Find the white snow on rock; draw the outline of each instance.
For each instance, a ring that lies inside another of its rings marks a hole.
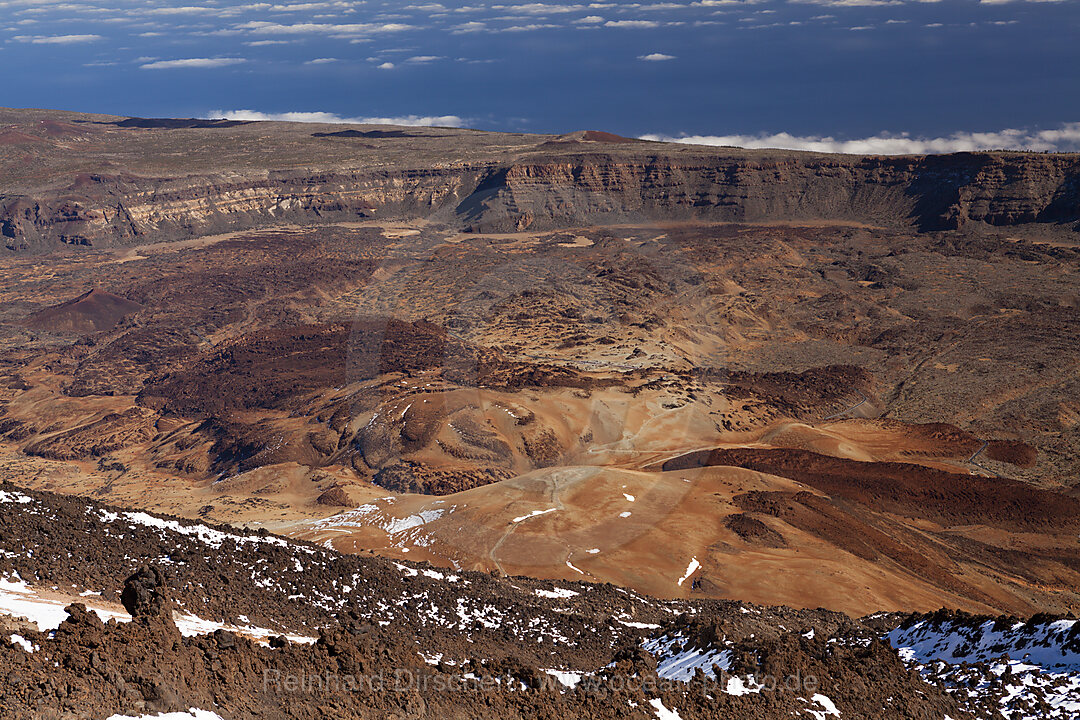
[[[404,517],[394,517],[389,515],[394,497],[385,497],[344,512],[318,520],[305,523],[306,527],[317,532],[337,532],[348,533],[350,528],[376,527],[394,537],[395,546],[407,554],[410,550],[405,544],[422,547],[429,546],[433,538],[418,530],[429,523],[443,517],[456,509],[457,505],[446,508],[427,509]],[[332,548],[332,540],[328,546]]]
[[[1080,719],[1080,621],[1069,619],[1042,622],[972,621],[961,618],[927,619],[894,629],[886,637],[907,665],[917,670],[931,682],[940,681],[962,704],[969,699],[986,698],[997,703],[1000,714],[1009,720],[1043,720],[1047,718]],[[989,671],[979,671],[971,666],[976,663],[988,663]]]
[[[209,634],[218,630],[222,630],[247,637],[264,646],[269,646],[269,637],[282,634],[272,630],[246,625],[240,626],[206,620],[189,613],[174,613],[174,621],[182,636],[188,637]],[[285,634],[286,639],[294,643],[313,644],[317,638],[305,636]]]
[[[5,491],[0,491],[0,503],[11,503],[24,504],[32,502],[32,498],[18,493],[12,493]]]
[[[1067,619],[1033,625],[1018,622],[1005,626],[990,619],[973,627],[953,620],[938,624],[927,620],[918,622],[908,628],[898,628],[889,633],[887,639],[905,660],[915,660],[923,663],[933,660],[943,660],[948,663],[989,661],[1007,654],[1010,659],[1020,661],[1050,669],[1080,672],[1080,621]]]
[[[88,610],[97,614],[103,622],[113,619],[119,622],[127,622],[132,619],[127,612],[97,605],[77,597],[56,597],[42,596],[37,589],[18,579],[0,578],[0,614],[25,618],[36,625],[41,633],[57,629],[68,617],[65,608],[74,602],[82,602]],[[182,635],[189,636],[208,634],[220,629],[246,636],[263,645],[269,645],[269,637],[283,634],[269,629],[245,625],[239,626],[205,620],[189,613],[174,613],[174,620]],[[284,634],[287,639],[295,643],[314,643],[317,638],[298,635]]]
[[[440,518],[444,513],[445,509],[438,509],[434,510],[426,510],[414,515],[399,519],[393,519],[382,528],[388,533],[393,534],[399,533],[414,528],[419,527],[427,523]]]
[[[677,585],[682,586],[685,581],[699,569],[700,565],[696,557],[693,557],[689,563],[685,573],[678,581]]]
[[[737,696],[741,696],[753,693],[760,693],[763,687],[755,682],[752,675],[745,679],[738,676],[732,676],[728,681],[724,692],[731,695]]]
[[[513,518],[512,522],[519,523],[525,520],[538,516],[544,515],[556,511],[558,508],[550,508],[545,510],[532,510],[529,514]]]
[[[841,714],[831,699],[819,693],[812,696],[811,701],[806,701],[818,705],[823,709],[819,710],[813,708],[809,708],[805,711],[814,716],[815,720],[826,720],[826,716],[831,716],[840,717]]]
[[[623,493],[625,499],[629,502],[635,502],[636,499],[634,495],[626,493]]]
[[[556,587],[554,590],[536,589],[534,592],[537,596],[552,599],[565,599],[579,595],[580,593],[568,589]]]
[[[195,708],[190,708],[188,713],[178,712],[149,715],[130,716],[115,714],[105,720],[223,720],[220,716],[215,713]]]
[[[29,641],[20,635],[16,634],[11,634],[10,637],[11,642],[20,646],[29,653],[34,653],[35,648]]]
[[[130,523],[160,530],[165,530],[194,537],[210,547],[219,548],[227,540],[231,540],[237,543],[267,544],[285,547],[289,544],[283,539],[269,536],[265,537],[254,535],[242,535],[220,531],[201,524],[186,525],[174,520],[167,520],[155,517],[144,512],[126,512],[118,514],[113,514],[105,520],[127,519]],[[102,510],[103,515],[107,514]]]
[[[18,578],[0,578],[0,614],[25,618],[38,626],[39,631],[44,632],[56,629],[68,616],[65,608],[77,599],[71,598],[58,599],[43,597],[37,591]],[[88,610],[95,612],[105,622],[112,618],[121,621],[131,620],[128,615],[104,608],[88,606]]]
[[[561,683],[564,687],[571,688],[575,688],[580,682],[585,673],[573,671],[567,671],[550,669],[546,669],[542,671],[553,677]]]
[[[649,701],[650,705],[653,707],[658,720],[681,720],[680,716],[676,710],[666,708],[658,697],[657,698]]]
[[[723,671],[730,667],[731,651],[712,648],[706,649],[687,647],[682,637],[677,635],[665,635],[658,638],[649,639],[643,643],[643,648],[657,659],[657,674],[660,678],[689,682],[699,668],[709,679],[716,679],[716,674],[713,668],[714,664]]]

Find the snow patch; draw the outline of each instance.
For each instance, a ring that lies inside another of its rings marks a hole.
[[[24,504],[32,502],[32,498],[18,493],[12,493],[5,491],[0,491],[0,503],[11,503]]]
[[[557,507],[544,510],[534,510],[526,515],[513,518],[512,522],[518,523],[536,516],[544,515],[556,511]]]
[[[685,573],[682,578],[679,579],[677,585],[682,586],[685,581],[699,569],[700,565],[696,557],[693,557],[688,565]]]
[[[676,710],[666,708],[660,698],[649,700],[649,704],[653,707],[658,720],[681,720],[681,718]]]
[[[840,717],[840,713],[829,697],[819,693],[812,696],[811,701],[820,706],[823,710],[809,708],[805,711],[814,716],[815,720],[826,720],[826,716],[831,716]]]
[[[548,669],[542,671],[557,679],[563,686],[571,689],[576,687],[580,682],[585,673],[580,672]]]
[[[22,646],[25,651],[29,653],[34,653],[35,647],[30,642],[20,635],[16,634],[11,634],[10,639],[12,643]]]
[[[537,596],[552,599],[565,599],[579,595],[581,593],[567,589],[557,587],[553,590],[539,589],[534,590],[534,592]]]
[[[716,679],[716,672],[712,669],[714,665],[721,670],[729,669],[731,661],[731,651],[714,648],[701,648],[687,647],[683,637],[679,635],[666,635],[645,641],[642,647],[657,659],[657,674],[660,678],[688,682],[692,679],[696,671],[700,669],[708,678]]]
[[[0,614],[25,618],[36,625],[41,632],[55,630],[68,616],[65,607],[71,603],[69,599],[50,599],[39,596],[36,590],[20,579],[0,578]],[[105,622],[112,618],[121,621],[131,620],[128,614],[91,606],[87,608],[95,613]]]
[[[130,716],[115,714],[105,720],[223,720],[220,716],[215,713],[194,708],[190,708],[188,713],[178,712],[149,715]]]

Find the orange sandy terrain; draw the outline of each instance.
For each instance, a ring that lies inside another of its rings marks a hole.
[[[70,284],[37,281],[41,260],[10,260],[5,293],[25,308],[9,327],[1,468],[5,477],[33,486],[191,517],[261,526],[351,552],[373,551],[442,565],[551,578],[599,579],[660,596],[707,596],[862,612],[952,606],[982,611],[1077,607],[1076,500],[1058,493],[1058,516],[1021,528],[999,520],[957,518],[932,508],[967,502],[960,493],[883,506],[859,489],[858,477],[883,464],[897,464],[931,484],[976,473],[991,504],[1018,481],[1054,489],[1057,467],[1019,434],[951,421],[985,412],[977,402],[935,419],[900,410],[914,393],[895,360],[854,345],[855,364],[842,364],[844,339],[810,331],[797,314],[799,296],[842,309],[861,289],[842,301],[823,286],[845,281],[806,278],[820,243],[851,228],[675,226],[667,228],[580,229],[569,235],[444,236],[425,224],[378,225],[370,222],[320,231],[288,229],[126,250],[122,261],[59,258],[52,265]],[[819,485],[784,466],[667,467],[688,454],[739,449],[768,453],[789,450],[846,463],[837,472],[854,474],[851,485]],[[768,271],[799,280],[783,287],[794,305],[765,307],[746,289],[753,274]],[[298,244],[338,265],[328,273],[306,261],[290,270],[285,292],[262,271],[281,278]],[[565,288],[539,295],[532,287],[533,255],[551,255],[546,274]],[[637,244],[672,243],[673,234],[695,261],[643,253]],[[770,261],[751,271],[735,263],[750,237]],[[702,261],[698,244],[728,248]],[[894,312],[855,310],[884,324]],[[489,269],[467,280],[462,265]],[[936,372],[962,375],[961,362]]]

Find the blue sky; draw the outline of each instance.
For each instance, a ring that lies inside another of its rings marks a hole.
[[[379,0],[302,0],[277,2],[182,0],[175,2],[0,0],[0,106],[53,108],[143,116],[225,116],[383,120],[537,132],[601,129],[623,134],[744,145],[891,152],[1007,147],[1080,150],[1080,1],[984,0],[688,0],[633,3],[503,2],[383,2]]]

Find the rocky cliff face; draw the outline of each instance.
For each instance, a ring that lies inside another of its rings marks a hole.
[[[338,222],[373,217],[431,217],[475,231],[547,230],[593,223],[689,220],[732,221],[785,220],[841,220],[926,230],[949,230],[980,223],[996,226],[1080,222],[1080,157],[1072,155],[966,153],[942,156],[910,157],[826,156],[800,153],[644,154],[665,147],[641,144],[636,153],[536,153],[510,160],[431,165],[424,168],[312,172],[297,170],[149,179],[129,174],[80,174],[64,187],[0,198],[0,234],[9,250],[43,249],[61,244],[107,246],[153,242],[284,223]]]
[[[919,157],[828,157],[794,154],[782,159],[726,158],[704,157],[697,161],[652,157],[634,161],[596,157],[517,164],[497,170],[457,208],[458,217],[482,230],[549,229],[592,221],[611,221],[612,217],[730,221],[842,219],[891,226],[913,225],[921,230],[953,230],[971,222],[1002,226],[1039,222],[1074,223],[1080,220],[1080,158],[1073,156],[966,154]]]

